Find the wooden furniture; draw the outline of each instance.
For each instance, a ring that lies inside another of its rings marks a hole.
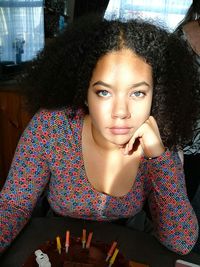
[[[19,87],[15,81],[9,81],[0,83],[0,190],[4,183],[7,176],[18,141],[24,129],[28,123],[31,117],[25,110],[23,107],[23,101],[22,97],[20,93]]]

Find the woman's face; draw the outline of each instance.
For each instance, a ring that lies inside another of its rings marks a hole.
[[[121,147],[127,143],[133,135],[136,130],[147,120],[150,115],[152,100],[153,89],[152,72],[152,68],[140,58],[131,51],[127,49],[122,50],[110,53],[102,57],[98,62],[93,72],[88,91],[88,105],[92,128],[92,133],[95,140],[100,144],[107,147],[117,146]]]

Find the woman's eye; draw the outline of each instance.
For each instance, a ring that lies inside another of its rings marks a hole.
[[[145,96],[145,93],[140,91],[134,91],[136,92],[132,92],[131,95],[131,96],[139,98],[141,98]]]
[[[112,95],[106,90],[99,90],[96,92],[98,96],[105,97]]]

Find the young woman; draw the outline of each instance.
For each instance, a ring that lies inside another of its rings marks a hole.
[[[139,20],[132,20],[128,22],[108,21],[88,16],[73,24],[49,46],[44,49],[25,74],[24,84],[29,106],[33,110],[37,111],[20,139],[7,180],[1,193],[0,202],[0,245],[1,251],[5,250],[28,221],[39,197],[45,191],[51,208],[55,214],[92,220],[109,221],[132,218],[142,210],[147,200],[153,223],[154,233],[159,241],[171,250],[181,254],[187,254],[194,246],[198,233],[198,226],[195,215],[186,194],[183,167],[177,151],[190,137],[190,131],[196,119],[198,107],[199,82],[196,78],[196,70],[191,57],[180,40],[163,29]]]

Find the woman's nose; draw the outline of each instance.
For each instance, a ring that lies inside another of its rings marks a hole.
[[[127,101],[120,100],[120,101],[115,102],[113,106],[112,115],[113,118],[118,118],[123,119],[130,118],[130,113],[128,105],[129,104],[125,102]]]

